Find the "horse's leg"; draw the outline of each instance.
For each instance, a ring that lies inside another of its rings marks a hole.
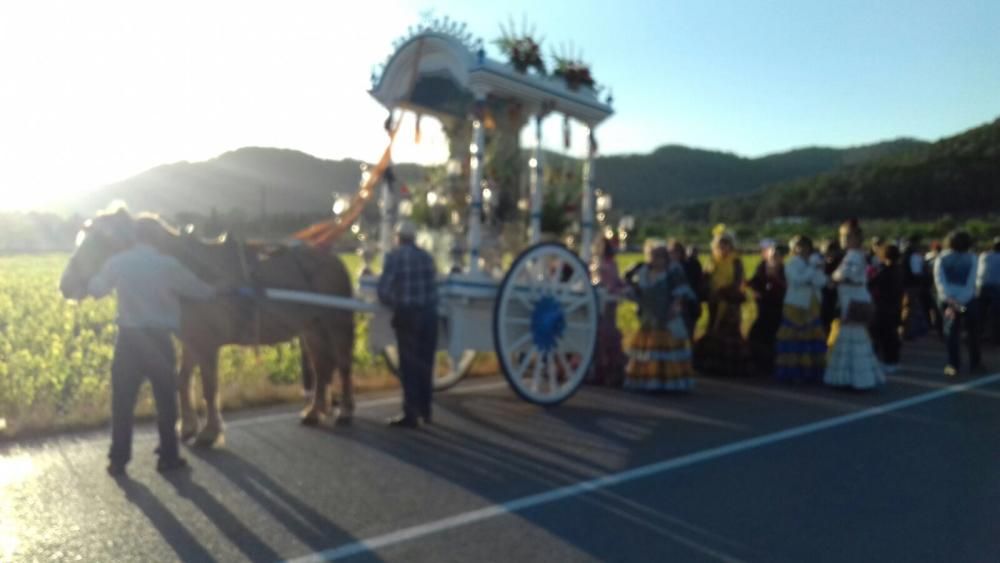
[[[313,352],[310,352],[304,336],[299,337],[300,345],[301,359],[300,363],[302,374],[304,389],[309,389],[304,395],[306,406],[303,411],[303,416],[310,409],[312,404],[315,402],[317,381]],[[322,401],[323,409],[320,414],[326,416],[331,415],[331,407],[324,397]]]
[[[327,387],[330,381],[334,366],[333,359],[327,340],[324,336],[323,331],[317,328],[310,329],[301,336],[311,360],[314,376],[314,392],[311,403],[302,411],[301,420],[302,425],[313,426],[319,424],[324,414],[328,411],[327,398]]]
[[[180,437],[183,442],[194,438],[198,430],[198,417],[193,402],[193,392],[192,385],[195,360],[193,351],[186,345],[182,345],[180,369],[178,374],[179,382],[179,399],[181,414],[181,428]]]
[[[207,446],[220,445],[223,441],[223,424],[221,413],[218,372],[218,347],[209,351],[205,350],[200,356],[199,360],[203,392],[206,404],[207,416],[206,425],[197,436],[195,443],[200,446]]]
[[[300,364],[303,393],[303,397],[307,400],[311,400],[315,392],[315,379],[316,381],[315,371],[305,345],[304,339],[299,337],[300,358],[301,356]]]
[[[341,314],[338,322],[329,333],[330,337],[329,345],[334,352],[334,359],[341,384],[341,395],[338,408],[337,423],[342,425],[351,423],[355,408],[354,391],[352,374],[354,339],[354,326],[353,315],[349,314],[345,316]]]

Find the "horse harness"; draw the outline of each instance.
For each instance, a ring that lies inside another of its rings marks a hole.
[[[248,252],[246,240],[236,238],[235,241],[237,257],[239,261],[243,285],[254,288],[263,296],[259,281],[255,276],[255,269],[260,263],[260,254],[264,255],[265,259],[270,258],[282,253],[287,253],[295,267],[301,275],[307,288],[314,288],[315,273],[303,259],[302,253],[297,248],[284,245],[276,245],[259,249],[253,248]],[[259,348],[262,338],[262,321],[261,296],[253,298],[253,310],[252,308],[254,332],[253,338],[255,351]]]
[[[237,255],[240,265],[244,285],[255,287],[256,285],[253,279],[253,273],[248,263],[245,240],[241,239],[236,239],[236,247]],[[257,297],[251,300],[253,305],[252,311],[254,332],[253,337],[255,356],[259,357],[259,348],[261,343],[262,319],[260,301]],[[258,260],[254,259],[255,265]]]

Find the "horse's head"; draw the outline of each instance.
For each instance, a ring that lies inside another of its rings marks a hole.
[[[60,290],[65,298],[78,300],[87,296],[87,288],[91,279],[110,257],[130,247],[135,241],[135,223],[128,211],[123,208],[115,212],[100,214],[84,223],[77,236],[76,247],[61,277]]]

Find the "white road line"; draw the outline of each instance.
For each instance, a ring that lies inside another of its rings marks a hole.
[[[1000,381],[1000,372],[970,382],[954,385],[909,398],[816,422],[744,440],[577,483],[559,488],[466,512],[362,540],[290,560],[289,563],[308,563],[339,560],[508,514],[547,504],[601,489],[641,479],[822,431],[897,411]]]
[[[921,379],[902,376],[887,376],[889,381],[894,382],[928,388],[938,389],[947,387],[947,383],[938,382]],[[1000,398],[1000,392],[987,390],[972,390],[968,394],[978,397],[983,397],[996,399]]]

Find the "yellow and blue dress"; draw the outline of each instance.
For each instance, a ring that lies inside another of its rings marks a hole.
[[[626,389],[645,391],[687,391],[694,387],[691,344],[683,316],[674,305],[678,300],[694,298],[694,294],[688,285],[681,267],[672,262],[665,271],[654,272],[647,266],[642,267],[636,277],[636,299],[639,305],[640,328],[632,339],[624,385]]]
[[[819,266],[810,264],[800,256],[793,256],[786,265],[785,272],[788,288],[785,295],[782,319],[777,336],[777,350],[775,376],[781,381],[817,381],[821,379],[825,370],[827,349],[826,336],[821,317],[821,291],[827,282],[827,277]]]

